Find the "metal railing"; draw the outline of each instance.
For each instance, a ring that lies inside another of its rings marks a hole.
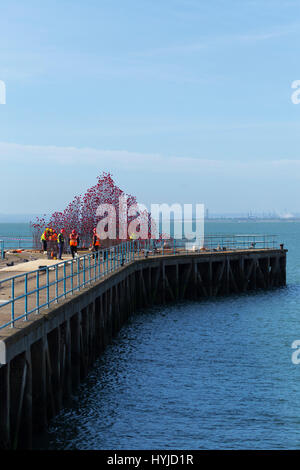
[[[17,249],[32,249],[33,247],[33,238],[30,236],[5,236],[1,235],[1,240],[3,243],[3,249],[7,251]]]
[[[4,241],[2,240],[0,240],[0,253],[1,259],[4,259]]]
[[[239,249],[264,248],[264,249],[271,248],[275,248],[277,243],[277,235],[261,234],[238,234],[240,235],[227,234],[221,233],[223,234],[211,234],[205,235],[204,240],[204,246],[208,249],[218,249],[225,247],[227,250],[234,249],[234,250]]]
[[[38,314],[42,310],[77,292],[134,260],[146,258],[151,256],[178,255],[185,255],[200,251],[204,253],[218,251],[262,249],[276,249],[275,235],[205,235],[204,246],[197,245],[193,242],[187,242],[183,240],[165,240],[161,241],[151,240],[140,241],[136,240],[125,242],[110,248],[77,256],[73,259],[69,259],[50,266],[42,266],[42,261],[39,269],[0,280],[0,313],[8,313],[10,317],[0,328],[15,327],[15,322],[22,319],[26,321],[31,314]],[[3,295],[8,298],[3,301]]]

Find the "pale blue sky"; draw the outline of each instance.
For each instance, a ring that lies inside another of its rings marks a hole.
[[[97,174],[109,169],[125,191],[136,195],[141,203],[161,202],[203,203],[213,212],[280,211],[300,212],[300,105],[291,104],[292,82],[300,78],[300,1],[251,0],[67,0],[53,1],[11,0],[0,5],[0,80],[5,81],[7,89],[7,105],[0,105],[0,213],[49,212],[62,209],[73,197],[95,183]]]

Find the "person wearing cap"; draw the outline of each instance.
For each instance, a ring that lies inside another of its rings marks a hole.
[[[95,251],[96,252],[95,258],[98,259],[98,251],[100,247],[100,238],[97,233],[96,228],[94,228],[93,231],[93,240],[92,245],[93,251]]]
[[[57,237],[57,238],[59,253],[58,259],[62,260],[62,256],[64,249],[64,242],[65,242],[64,238],[65,230],[63,229],[62,228],[60,232]]]
[[[47,252],[47,243],[49,239],[49,230],[50,229],[46,228],[41,237],[41,240],[43,248],[44,254],[48,253]]]
[[[136,252],[137,250],[137,244],[135,243],[134,242],[137,238],[137,237],[136,233],[132,232],[129,237],[130,241],[133,242],[133,246],[134,251]]]
[[[74,260],[75,255],[78,256],[77,253],[77,248],[79,244],[79,237],[75,229],[73,229],[69,237],[70,250],[71,250],[72,257]]]
[[[52,229],[51,238],[51,246],[52,250],[51,257],[55,259],[57,258],[58,246],[58,237],[57,233],[55,229]]]

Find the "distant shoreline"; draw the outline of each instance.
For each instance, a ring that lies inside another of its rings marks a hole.
[[[257,222],[259,223],[264,222],[268,223],[277,222],[289,222],[287,223],[296,222],[300,222],[300,218],[255,218],[251,219],[239,218],[229,218],[226,217],[222,218],[211,218],[205,219],[205,222],[233,222],[250,223]]]
[[[241,223],[277,223],[281,222],[286,223],[300,222],[300,217],[296,218],[252,218],[228,217],[220,218],[222,217],[214,218],[205,218],[203,221],[211,223]],[[2,220],[0,218],[0,225],[7,225],[20,224],[29,225],[30,221]]]

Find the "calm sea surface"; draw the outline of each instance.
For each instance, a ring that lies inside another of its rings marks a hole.
[[[186,302],[165,307],[157,307],[138,312],[121,331],[97,362],[75,396],[71,407],[62,411],[52,422],[47,436],[38,446],[51,449],[300,449],[300,365],[294,365],[291,360],[293,340],[300,338],[300,223],[210,223],[206,224],[206,232],[247,233],[262,233],[279,234],[278,239],[288,247],[287,287],[267,292],[227,297],[196,302]]]
[[[14,237],[31,236],[30,225],[25,223],[0,223],[0,238],[3,237]]]
[[[12,248],[32,248],[32,235],[30,225],[26,223],[0,223],[0,240],[3,240],[5,249],[8,250]]]

